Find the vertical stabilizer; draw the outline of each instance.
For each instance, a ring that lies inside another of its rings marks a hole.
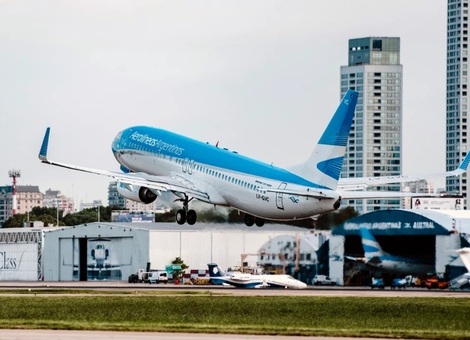
[[[461,258],[461,259],[465,266],[468,272],[470,273],[470,248],[462,248],[457,250]]]
[[[368,229],[361,227],[360,230],[362,240],[362,244],[364,251],[364,255],[368,263],[371,259],[375,258],[379,258],[385,255],[385,254],[377,241],[370,231]]]
[[[221,268],[215,263],[210,263],[208,264],[209,272],[210,277],[218,277],[225,276],[225,274]]]
[[[310,181],[331,189],[336,189],[342,166],[347,142],[350,132],[358,97],[358,92],[352,90],[348,90],[342,99],[336,111],[322,135],[314,150],[307,161],[295,170],[298,175]]]

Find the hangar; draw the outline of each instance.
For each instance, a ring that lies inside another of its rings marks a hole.
[[[22,228],[0,229],[0,281],[33,281],[42,280],[43,276],[43,261],[42,257],[43,251],[43,243],[44,237],[43,228]]]
[[[274,224],[267,224],[262,228],[249,228],[244,225],[226,224],[209,224],[199,223],[193,226],[170,223],[122,223],[97,222],[84,225],[51,229],[45,233],[43,257],[44,269],[44,280],[51,281],[125,280],[139,269],[146,268],[149,262],[152,269],[163,269],[179,256],[191,269],[205,270],[208,263],[217,262],[222,269],[239,264],[243,254],[259,253],[262,246],[271,240],[282,235],[296,235],[307,231],[303,228]]]
[[[431,261],[435,274],[446,277],[450,280],[465,272],[464,266],[455,250],[470,245],[470,211],[464,210],[421,210],[399,209],[397,210],[380,210],[361,215],[348,220],[343,224],[333,229],[329,244],[330,253],[329,262],[330,276],[345,285],[354,284],[367,284],[359,274],[360,268],[349,263],[348,258],[364,256],[359,229],[364,227],[370,230],[384,251],[398,256],[427,258]]]

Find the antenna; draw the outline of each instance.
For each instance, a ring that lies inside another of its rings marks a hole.
[[[9,177],[13,179],[13,190],[12,209],[12,215],[15,215],[16,213],[17,202],[16,197],[16,179],[22,176],[20,170],[10,170],[9,173]]]

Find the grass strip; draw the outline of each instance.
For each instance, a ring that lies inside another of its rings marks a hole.
[[[398,297],[388,298],[366,297],[299,297],[277,296],[248,297],[220,296],[80,296],[0,296],[0,328],[36,328],[90,330],[152,331],[197,332],[251,334],[274,334],[297,335],[379,337],[423,338],[430,339],[459,339],[470,338],[470,325],[468,321],[470,306],[468,299],[462,298],[410,298]]]

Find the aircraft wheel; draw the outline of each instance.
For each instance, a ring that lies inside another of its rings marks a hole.
[[[193,210],[189,210],[187,211],[186,220],[189,225],[194,225],[196,223],[197,219],[197,215],[195,211]]]
[[[256,218],[255,221],[257,227],[262,227],[264,225],[265,221],[264,219],[260,218]]]
[[[186,221],[186,214],[185,210],[181,209],[177,211],[176,216],[176,222],[181,225],[183,225]]]
[[[255,221],[254,222],[254,217],[252,215],[246,214],[245,213],[244,221],[246,225],[246,226],[250,227],[253,226],[253,225]]]

